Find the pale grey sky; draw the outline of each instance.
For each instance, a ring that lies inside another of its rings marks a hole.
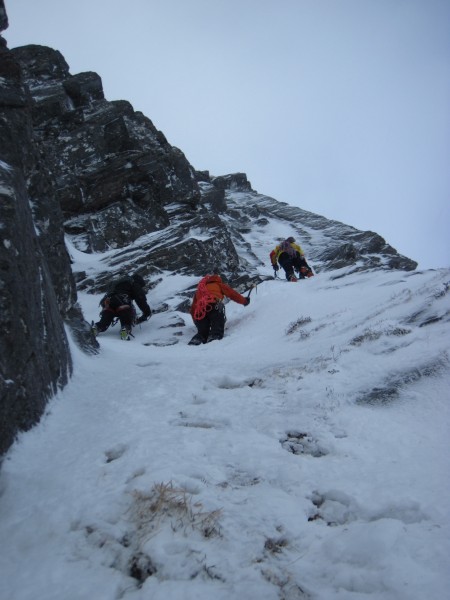
[[[74,74],[91,69],[101,76],[107,100],[125,99],[151,119],[173,145],[180,148],[194,167],[218,175],[239,171],[246,173],[254,189],[264,194],[361,229],[376,231],[400,252],[418,261],[421,268],[450,266],[450,0],[127,0],[79,0],[70,3],[59,0],[5,0],[10,26],[3,34],[10,48],[31,43],[46,45],[61,51]]]

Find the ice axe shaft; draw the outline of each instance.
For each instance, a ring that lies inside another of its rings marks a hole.
[[[253,289],[257,287],[257,284],[252,284],[248,292],[246,297],[249,298]]]

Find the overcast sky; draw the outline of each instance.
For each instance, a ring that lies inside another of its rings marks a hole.
[[[376,231],[400,252],[416,260],[423,269],[450,265],[450,0],[130,0],[126,3],[118,0],[5,0],[10,26],[3,34],[10,48],[31,43],[46,45],[62,51],[72,74],[94,70],[101,76],[107,100],[125,99],[151,119],[173,145],[180,148],[194,167],[217,175],[245,171],[254,189],[282,201],[362,229]]]

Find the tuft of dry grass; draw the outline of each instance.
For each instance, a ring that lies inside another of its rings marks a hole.
[[[133,517],[140,529],[144,528],[153,530],[164,520],[169,520],[173,531],[192,529],[200,531],[205,538],[221,535],[219,521],[222,513],[221,509],[210,511],[203,511],[201,502],[192,502],[192,496],[184,489],[174,487],[172,482],[156,483],[148,494],[137,490],[132,493],[134,499],[133,510]]]

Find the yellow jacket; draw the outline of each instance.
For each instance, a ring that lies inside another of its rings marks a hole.
[[[283,246],[286,242],[282,242],[272,250],[270,254],[270,258],[272,266],[277,266],[279,255],[286,251]],[[301,247],[297,244],[293,242],[288,243],[292,249],[299,253],[302,258],[304,257],[304,253]]]

